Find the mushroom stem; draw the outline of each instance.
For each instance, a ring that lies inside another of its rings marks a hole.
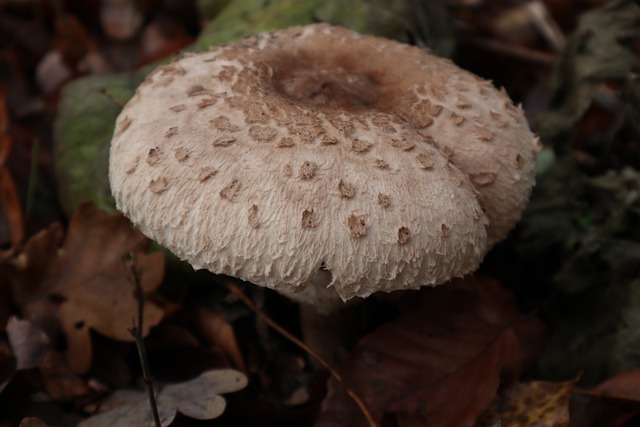
[[[319,356],[316,352],[303,342],[291,334],[260,310],[257,307],[249,297],[236,285],[230,282],[223,282],[224,286],[234,295],[244,303],[270,326],[280,333],[295,344],[310,354],[314,360],[315,360],[328,370],[331,374],[345,389],[347,393],[358,406],[367,420],[370,427],[379,427],[374,419],[367,405],[361,397],[344,381],[342,377],[332,366]]]

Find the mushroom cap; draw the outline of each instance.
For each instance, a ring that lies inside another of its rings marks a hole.
[[[419,48],[322,24],[262,34],[202,53],[186,55],[150,74],[118,117],[110,153],[110,183],[118,208],[147,235],[196,267],[229,275],[309,300],[328,292],[304,289],[324,275],[342,300],[378,292],[438,284],[475,270],[492,244],[504,237],[522,213],[533,184],[534,139],[521,112],[494,86]]]

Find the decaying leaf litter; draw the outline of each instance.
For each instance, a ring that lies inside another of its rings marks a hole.
[[[343,362],[335,365],[344,382],[366,402],[379,425],[626,425],[636,416],[637,318],[638,127],[638,5],[633,1],[592,2],[534,1],[517,5],[488,2],[429,2],[429,6],[398,2],[392,7],[373,1],[347,5],[277,2],[257,6],[238,0],[177,6],[166,2],[104,2],[103,7],[74,1],[0,5],[13,20],[0,20],[3,50],[1,78],[10,84],[3,97],[9,112],[2,125],[4,188],[15,187],[20,203],[3,190],[3,250],[0,309],[6,333],[0,347],[1,374],[0,417],[8,424],[75,425],[95,412],[116,392],[141,385],[137,356],[129,332],[136,314],[124,315],[135,303],[124,258],[137,249],[146,285],[147,349],[158,394],[207,372],[231,368],[248,376],[247,388],[224,396],[229,406],[211,425],[271,425],[368,425],[340,383],[309,367],[309,355],[281,337],[219,285],[228,279],[190,271],[167,255],[142,252],[150,243],[127,228],[123,217],[107,215],[80,201],[93,200],[102,210],[111,211],[106,174],[107,146],[115,116],[154,62],[196,40],[195,49],[260,31],[320,20],[429,47],[506,89],[524,108],[546,147],[538,158],[537,186],[520,225],[485,260],[479,274],[499,280],[471,279],[390,299],[367,301],[356,309],[355,325],[340,345]],[[271,293],[247,285],[244,289],[262,311],[296,335],[299,331],[298,305]],[[173,423],[189,425],[194,414],[187,409]],[[56,114],[56,150],[52,151],[52,115]],[[17,341],[12,317],[26,330]],[[535,410],[523,409],[522,401],[535,402]],[[30,32],[18,32],[15,22],[22,23]],[[58,181],[53,181],[55,159]],[[58,206],[58,193],[66,216]]]

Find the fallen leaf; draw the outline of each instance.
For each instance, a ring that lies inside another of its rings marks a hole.
[[[534,381],[515,385],[500,393],[478,421],[477,427],[488,427],[496,424],[511,427],[532,427],[536,426],[565,427],[569,425],[569,398],[579,377],[567,381],[559,382]]]
[[[49,341],[45,334],[31,322],[27,320],[20,320],[13,316],[9,320],[7,326],[7,334],[12,351],[17,363],[16,367],[18,370],[36,368],[46,355]]]
[[[125,41],[130,39],[135,36],[142,26],[144,17],[142,12],[139,7],[139,2],[131,0],[102,0],[100,8],[100,21],[102,28],[107,36],[112,39],[120,41]]]
[[[39,369],[43,385],[48,397],[52,400],[62,402],[69,401],[79,397],[93,394],[93,391],[85,380],[75,373],[73,371],[64,355],[57,351],[50,349],[47,354],[43,362],[39,365]]]
[[[36,417],[29,417],[23,419],[20,424],[19,427],[49,427],[49,425],[43,422],[43,421]]]
[[[5,388],[18,370],[30,369],[38,366],[45,356],[47,351],[49,341],[44,333],[30,322],[26,320],[19,320],[13,316],[9,319],[6,328],[9,343],[9,347],[3,345],[0,349],[0,393]]]
[[[0,92],[0,202],[8,225],[12,251],[16,251],[20,249],[24,236],[25,226],[23,209],[18,194],[15,183],[6,165],[9,159],[13,142],[12,138],[9,134],[9,120],[8,109],[4,98],[4,94]]]
[[[7,386],[17,371],[16,366],[16,361],[11,351],[9,346],[4,342],[0,341],[0,393]]]
[[[572,421],[580,420],[572,425],[583,427],[622,427],[630,419],[640,414],[640,369],[634,369],[622,372],[603,382],[591,390],[577,389],[576,394],[589,397],[589,399],[577,400],[572,409]]]
[[[213,419],[221,415],[224,411],[227,402],[219,394],[234,392],[243,389],[247,384],[247,378],[240,372],[225,369],[209,371],[203,373],[195,379],[181,383],[166,385],[157,393],[156,400],[162,426],[170,425],[178,412],[192,418],[203,420]],[[148,399],[146,392],[135,390],[119,390],[103,403],[102,407],[111,409],[106,412],[91,417],[81,422],[78,427],[108,427],[112,426],[133,427],[154,425]]]
[[[160,283],[164,273],[164,258],[161,253],[143,254],[149,241],[120,214],[109,215],[102,213],[93,205],[82,204],[71,220],[66,236],[60,248],[61,234],[60,226],[54,226],[38,234],[28,241],[23,254],[11,264],[3,266],[8,269],[16,303],[20,306],[24,315],[45,331],[53,339],[59,327],[63,330],[67,340],[66,356],[73,371],[82,374],[89,369],[92,355],[90,333],[90,328],[110,338],[125,341],[134,341],[129,331],[134,324],[137,304],[133,294],[134,287],[130,277],[130,271],[121,258],[131,251],[137,251],[136,262],[142,273],[141,286],[145,292],[152,292]],[[145,300],[144,309],[143,336],[163,318],[163,310]]]
[[[360,342],[339,369],[344,380],[366,403],[377,423],[381,425],[383,419],[401,427],[472,426],[476,419],[491,402],[496,393],[504,370],[513,368],[510,363],[518,351],[518,340],[513,330],[501,324],[489,302],[476,294],[462,289],[454,289],[445,287],[424,290],[425,303],[416,311],[384,325]],[[329,382],[329,392],[323,403],[316,427],[349,426],[366,426],[365,418],[353,401],[348,397],[343,387],[332,378]]]
[[[77,17],[68,13],[62,13],[57,15],[55,21],[53,22],[55,30],[55,36],[53,42],[53,49],[60,52],[63,56],[65,62],[74,70],[82,58],[88,53],[96,50],[95,42],[90,38],[87,30]]]
[[[634,369],[620,373],[598,385],[593,390],[594,394],[603,397],[625,399],[640,402],[640,369]]]
[[[214,369],[226,368],[231,366],[224,354],[217,348],[205,348],[195,335],[187,328],[165,321],[156,327],[153,333],[145,340],[146,350],[148,356],[150,369],[157,381],[170,383],[182,381],[188,378],[192,378],[202,372]]]
[[[509,292],[496,280],[490,278],[475,276],[469,276],[462,279],[455,279],[446,285],[451,288],[460,288],[477,295],[486,301],[486,316],[490,323],[497,325],[505,325],[512,328],[519,340],[518,352],[512,363],[516,368],[536,361],[545,348],[548,336],[544,323],[536,317],[523,314],[513,293]]]
[[[196,306],[193,311],[197,328],[200,336],[208,345],[221,348],[226,356],[231,360],[233,364],[243,372],[248,373],[233,328],[224,318],[220,313],[204,306]]]

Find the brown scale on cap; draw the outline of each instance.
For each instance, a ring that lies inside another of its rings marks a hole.
[[[328,145],[334,145],[338,143],[338,139],[333,137],[325,136],[324,136],[321,141],[321,145],[327,146]]]
[[[415,147],[415,143],[412,141],[414,140],[409,140],[405,137],[401,137],[403,138],[392,138],[391,141],[391,146],[395,148],[402,149],[400,150],[407,151],[411,150]]]
[[[210,95],[212,94],[211,90],[207,89],[201,84],[197,84],[190,86],[187,90],[187,96],[190,97],[195,97],[199,96]]]
[[[301,179],[305,180],[313,178],[316,174],[318,169],[318,165],[316,163],[309,161],[304,161],[300,168],[300,172],[299,174]]]
[[[485,186],[490,184],[494,182],[497,176],[496,172],[483,172],[470,175],[470,180],[478,186]]]
[[[272,140],[278,135],[278,131],[271,127],[257,126],[253,126],[249,128],[249,135],[257,141],[262,142],[267,142]]]
[[[132,160],[128,162],[128,164],[125,168],[125,173],[128,174],[132,174],[137,168],[140,161],[140,156],[135,156]]]
[[[390,167],[388,163],[384,160],[380,159],[376,159],[375,162],[375,166],[377,169],[384,170],[388,170]]]
[[[351,214],[347,219],[347,227],[349,231],[351,236],[355,238],[361,238],[366,236],[366,230],[367,225],[366,222],[366,215],[359,215]]]
[[[508,121],[503,115],[499,113],[494,110],[489,110],[491,120],[499,127],[502,128],[506,127],[508,125]]]
[[[227,136],[223,135],[215,138],[211,144],[215,147],[226,147],[232,144],[238,139],[234,136]]]
[[[371,148],[372,144],[367,141],[357,138],[353,138],[352,141],[352,151],[356,153],[360,154],[368,152]]]
[[[430,170],[435,166],[435,156],[433,152],[423,152],[416,156],[416,159],[423,169]]]
[[[188,108],[187,107],[185,104],[179,104],[169,107],[169,109],[173,112],[179,112],[183,111]]]
[[[321,137],[324,133],[323,129],[319,126],[310,125],[312,126],[292,126],[288,127],[289,134],[295,139],[300,141],[301,143],[306,144],[312,143],[315,139]]]
[[[198,176],[198,181],[203,182],[208,180],[219,172],[218,171],[217,169],[213,167],[204,167],[199,171]]]
[[[126,131],[132,123],[134,121],[126,115],[120,122],[115,132],[114,136],[118,136],[122,133]]]
[[[180,147],[176,149],[174,153],[176,158],[179,162],[184,162],[189,156],[189,150],[183,147]]]
[[[353,185],[346,183],[342,180],[341,179],[338,185],[338,188],[342,198],[350,199],[354,197],[355,195],[355,188]]]
[[[388,195],[380,193],[379,195],[378,193],[378,204],[384,208],[388,208],[390,205],[390,198]]]
[[[400,227],[398,230],[398,241],[397,239],[398,244],[403,245],[405,244],[409,241],[410,237],[410,232],[408,228],[406,227]]]
[[[167,86],[174,81],[174,77],[170,76],[167,77],[165,77],[159,80],[154,83],[155,86]]]
[[[290,137],[284,137],[282,138],[281,138],[278,144],[278,147],[281,148],[287,148],[295,146],[294,139]]]
[[[221,71],[217,74],[217,78],[219,79],[223,82],[231,82],[238,71],[236,67],[232,66],[224,65]]]
[[[445,86],[444,85],[440,85],[434,84],[436,85],[431,85],[430,90],[431,88],[431,93],[437,101],[443,101],[447,98],[448,94],[448,92]]]
[[[174,126],[175,127],[171,127],[164,132],[164,137],[166,138],[170,138],[177,134],[178,132],[178,128]]]
[[[326,25],[316,25],[263,34],[197,54],[186,55],[150,74],[117,120],[110,156],[110,179],[116,203],[142,231],[197,267],[275,288],[301,299],[330,294],[345,300],[382,291],[438,284],[473,271],[493,244],[505,236],[524,208],[534,178],[533,159],[539,145],[528,128],[521,110],[488,83],[419,48]],[[328,279],[316,288],[319,266],[324,265]]]
[[[239,180],[233,178],[219,193],[221,198],[232,201],[235,200],[242,186]]]
[[[198,109],[202,109],[210,107],[216,105],[220,98],[219,96],[208,96],[205,98],[200,100],[197,105]]]
[[[459,94],[457,97],[455,106],[460,109],[466,109],[471,107],[472,105],[468,98],[464,96]]]
[[[328,120],[332,126],[342,133],[345,136],[350,136],[355,131],[355,127],[353,123],[349,121],[342,118],[334,117],[336,118],[328,118]]]
[[[315,228],[316,226],[316,220],[315,216],[314,211],[313,209],[309,210],[305,209],[302,213],[302,217],[301,226],[304,229]]]
[[[158,147],[154,147],[150,149],[149,150],[146,159],[147,164],[151,165],[155,165],[157,164],[161,161],[162,157],[162,150]]]
[[[231,123],[229,117],[221,115],[209,121],[213,127],[219,131],[224,132],[229,132],[234,133],[239,131],[242,129],[241,127]]]
[[[248,219],[249,225],[253,228],[257,228],[261,225],[260,224],[258,217],[258,206],[255,204],[248,209]]]
[[[483,141],[488,141],[486,142],[493,140],[494,136],[494,132],[482,125],[476,124],[474,126],[474,131],[478,138],[482,140]]]
[[[168,179],[165,177],[160,177],[155,179],[154,179],[149,182],[149,190],[154,193],[161,193],[168,189]]]
[[[438,117],[442,111],[443,107],[440,105],[434,104],[427,99],[418,102],[417,109],[422,111],[425,115],[426,114],[432,118]]]
[[[463,124],[465,120],[465,119],[463,116],[459,115],[454,112],[451,112],[450,114],[450,118],[452,122],[455,126],[459,126]]]

